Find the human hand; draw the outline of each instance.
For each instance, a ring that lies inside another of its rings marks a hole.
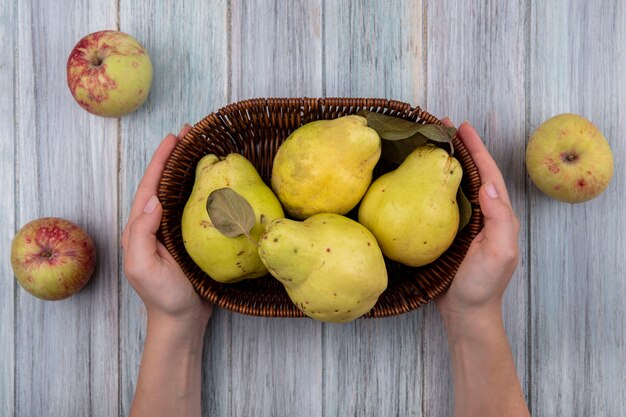
[[[469,152],[478,169],[482,183],[478,196],[484,219],[483,228],[473,240],[448,291],[435,300],[445,326],[448,341],[454,385],[455,401],[455,416],[530,416],[504,327],[502,315],[502,298],[519,260],[518,236],[519,232],[519,222],[515,215],[500,171],[477,133],[469,123],[463,123],[458,130],[458,135]],[[451,125],[450,120],[444,120],[444,124]]]
[[[484,227],[473,240],[463,261],[460,266],[448,291],[435,300],[438,309],[447,325],[452,320],[466,318],[472,320],[490,316],[501,317],[501,303],[504,292],[516,268],[519,258],[518,238],[519,230],[519,222],[512,208],[502,174],[477,133],[467,121],[458,128],[458,135],[468,150],[478,169],[482,183],[478,197],[484,219]],[[451,122],[446,119],[443,123],[452,126]]]
[[[177,137],[172,134],[167,135],[156,151],[137,189],[127,224],[122,234],[122,246],[124,254],[124,269],[129,281],[146,306],[149,322],[154,321],[164,324],[174,324],[203,331],[212,312],[212,305],[198,295],[177,263],[156,236],[162,214],[162,207],[157,197],[158,186],[166,161],[178,142],[192,127],[186,124]]]

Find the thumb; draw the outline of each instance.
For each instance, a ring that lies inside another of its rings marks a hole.
[[[157,242],[156,233],[159,227],[162,214],[162,207],[156,195],[153,195],[146,204],[142,213],[137,216],[130,226],[128,242],[128,249],[127,258],[131,259],[138,264],[142,264],[153,255],[157,252]]]
[[[501,198],[499,192],[491,181],[487,181],[479,191],[479,201],[484,218],[484,228],[485,238],[490,246],[499,252],[503,251],[508,252],[517,252],[517,237],[516,224],[517,220],[511,207]]]

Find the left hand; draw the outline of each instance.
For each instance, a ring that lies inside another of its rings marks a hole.
[[[513,210],[502,174],[478,134],[469,123],[463,123],[458,130],[458,135],[468,150],[478,169],[482,184],[478,195],[479,201],[484,217],[484,226],[472,242],[463,260],[449,289],[435,300],[437,306],[445,321],[460,319],[477,319],[491,316],[500,318],[502,299],[506,288],[517,266],[519,259],[518,239],[520,224]],[[446,119],[443,123],[452,127],[452,122]]]
[[[164,139],[156,151],[138,187],[127,224],[122,235],[122,246],[124,254],[124,269],[129,281],[146,306],[149,321],[155,321],[179,324],[193,328],[199,325],[203,332],[212,312],[212,305],[198,295],[178,264],[156,236],[162,216],[162,207],[157,197],[158,185],[166,162],[180,139],[189,132],[192,126],[186,125],[177,136],[170,134]]]

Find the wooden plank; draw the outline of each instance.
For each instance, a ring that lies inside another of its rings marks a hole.
[[[16,416],[46,415],[51,416],[83,415],[109,416],[118,414],[117,282],[114,278],[117,270],[117,161],[116,122],[89,115],[73,101],[66,84],[65,64],[71,49],[81,37],[100,28],[115,26],[115,1],[85,1],[66,5],[62,8],[44,1],[16,2],[17,63],[15,84],[17,89],[16,128],[17,177],[17,228],[38,217],[55,216],[66,218],[85,228],[95,240],[99,260],[92,280],[81,292],[63,301],[47,302],[36,299],[20,289],[17,293],[16,340]]]
[[[424,86],[426,71],[424,59],[425,51],[423,1],[396,0],[384,2],[365,0],[352,1],[344,0],[324,3],[324,90],[326,96],[361,97],[378,97],[403,101],[416,105],[424,106],[426,98]]]
[[[231,71],[232,97],[234,101],[258,97],[316,97],[322,95],[321,50],[321,0],[308,1],[304,0],[285,2],[266,0],[249,1],[233,0],[231,7],[232,20],[231,51]]]
[[[267,416],[295,416],[300,409],[301,415],[314,416],[321,416],[322,384],[321,323],[306,319],[292,319],[248,317],[233,314],[231,318],[232,337],[231,352],[232,356],[231,369],[231,404],[233,416],[269,415]]]
[[[624,279],[626,244],[626,219],[619,213],[626,197],[624,158],[626,151],[622,138],[626,123],[626,80],[623,75],[626,59],[623,45],[626,38],[626,8],[622,2],[592,3],[581,1],[533,2],[531,8],[529,100],[529,131],[533,130],[547,118],[560,113],[570,112],[579,114],[594,122],[605,135],[613,150],[616,170],[613,181],[605,193],[590,202],[577,205],[562,203],[548,198],[529,182],[531,247],[530,258],[532,309],[531,321],[532,371],[532,411],[535,416],[567,415],[572,416],[607,415],[626,415],[626,337],[624,301],[626,297],[626,283]]]
[[[0,6],[0,55],[5,61],[0,67],[0,89],[3,93],[5,98],[0,101],[0,129],[5,135],[0,141],[0,197],[0,215],[3,221],[3,227],[0,239],[0,252],[4,257],[5,261],[0,263],[0,296],[0,351],[0,408],[0,416],[12,416],[15,412],[15,294],[17,285],[13,277],[13,271],[8,260],[11,249],[11,242],[16,231],[15,218],[16,214],[14,197],[16,192],[15,181],[15,111],[14,104],[17,92],[14,86],[15,65],[14,54],[16,43],[16,34],[13,23],[16,19],[14,5],[8,2],[3,2]]]
[[[153,82],[148,100],[138,111],[121,119],[121,178],[121,215],[120,224],[125,226],[136,188],[153,153],[168,132],[177,133],[186,121],[192,125],[227,103],[228,93],[228,12],[226,0],[207,2],[141,2],[122,0],[120,4],[120,29],[136,37],[147,49],[151,57],[154,71]],[[121,394],[122,414],[127,416],[134,393],[145,333],[145,310],[142,302],[127,282],[120,265],[120,314]],[[205,340],[203,368],[203,410],[207,415],[229,416],[229,341],[228,316],[217,311],[209,324]]]
[[[383,2],[361,1],[325,2],[324,17],[324,88],[326,96],[355,97],[379,97],[399,100],[423,106],[426,99],[424,84],[425,79],[422,1],[403,1]],[[398,317],[368,320],[363,319],[344,325],[325,325],[323,334],[324,374],[324,416],[360,415],[422,416],[423,358],[423,311],[416,311]]]
[[[275,416],[322,416],[322,390],[321,385],[322,368],[321,323],[306,319],[279,319],[257,318],[231,314],[232,362],[231,398],[232,416],[268,415]],[[321,95],[322,68],[321,63],[321,2],[300,0],[291,2],[259,1],[249,2],[234,0],[231,6],[231,69],[232,101],[256,97],[316,97]]]
[[[475,126],[501,169],[507,185],[513,207],[522,223],[519,241],[521,253],[521,261],[505,295],[504,306],[505,325],[523,387],[528,385],[527,362],[528,327],[527,322],[528,311],[527,228],[523,221],[527,215],[527,205],[525,193],[524,147],[525,125],[525,92],[524,88],[525,68],[525,23],[526,7],[523,2],[505,2],[495,1],[462,3],[451,1],[429,2],[426,8],[428,25],[427,54],[427,110],[439,117],[449,116],[457,125],[466,119]],[[426,309],[425,339],[428,341],[424,355],[425,369],[425,415],[453,415],[453,392],[446,338],[442,323],[433,305]]]
[[[422,416],[423,369],[423,319],[421,310],[394,317],[377,319],[361,319],[348,324],[329,324],[324,326],[323,340],[324,344],[324,416],[363,415],[408,416]]]

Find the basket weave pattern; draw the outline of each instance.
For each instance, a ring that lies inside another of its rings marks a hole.
[[[297,128],[309,122],[322,119],[332,119],[356,113],[363,109],[391,115],[415,122],[441,124],[439,120],[421,109],[403,102],[381,99],[331,98],[249,99],[231,104],[209,115],[195,125],[176,147],[166,164],[160,184],[158,196],[163,206],[163,215],[158,236],[202,297],[223,308],[248,315],[278,317],[305,317],[289,298],[281,283],[270,275],[233,284],[218,283],[205,274],[191,259],[184,248],[181,231],[182,212],[193,187],[197,162],[210,152],[222,157],[230,153],[240,153],[252,162],[265,182],[269,185],[273,159],[280,144]],[[385,258],[389,279],[387,290],[381,295],[376,306],[364,317],[383,317],[401,314],[418,308],[444,292],[449,286],[473,239],[482,227],[483,218],[477,200],[480,180],[476,166],[461,141],[455,135],[453,142],[456,157],[464,169],[462,186],[472,205],[472,215],[469,223],[457,236],[451,247],[433,263],[415,269]],[[374,178],[395,168],[393,164],[381,160],[374,171]]]

